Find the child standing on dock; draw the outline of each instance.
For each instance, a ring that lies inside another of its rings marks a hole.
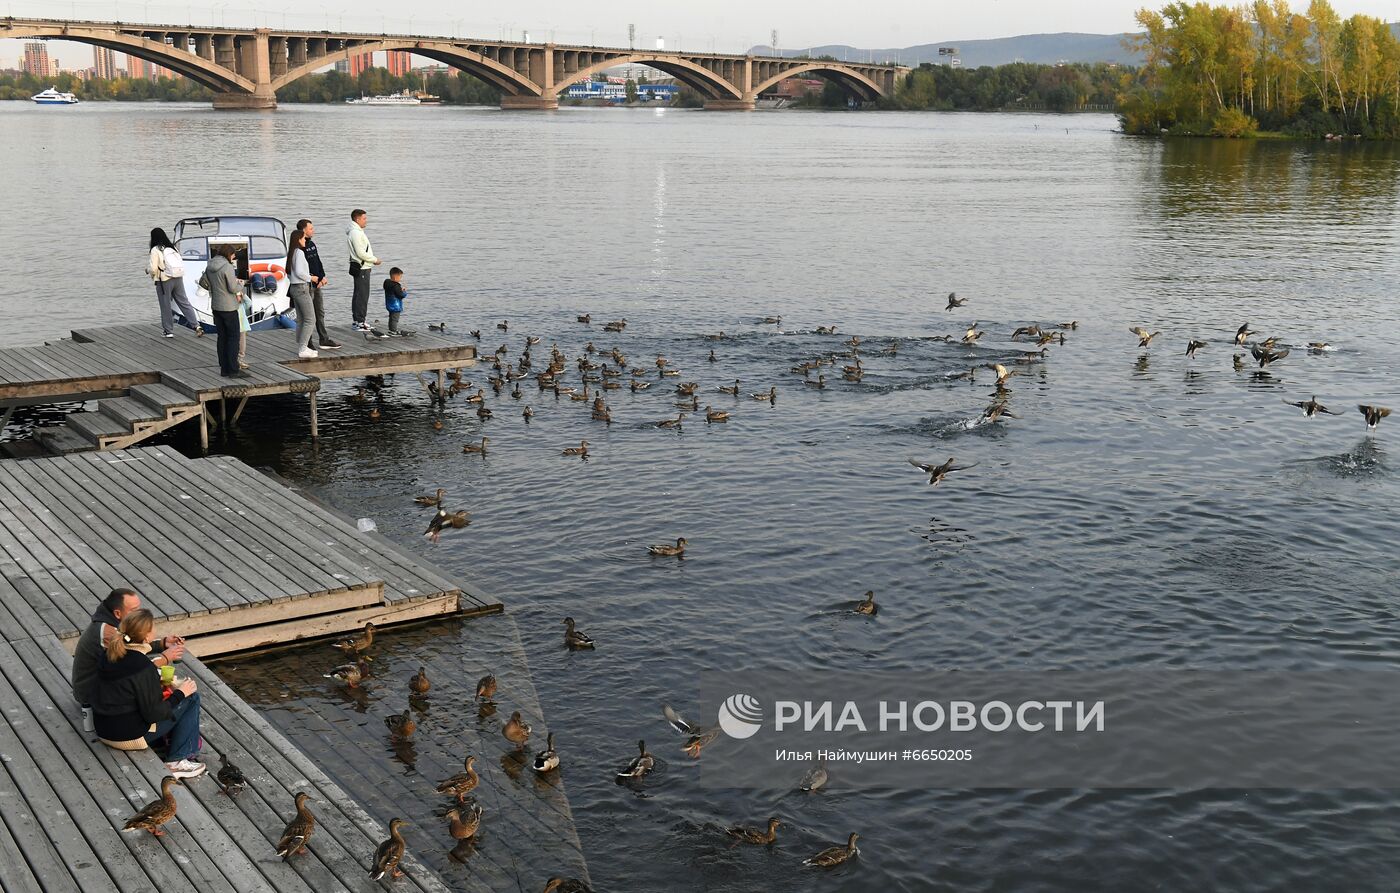
[[[385,297],[386,310],[389,315],[388,332],[392,335],[406,335],[413,333],[408,330],[400,330],[399,323],[403,309],[403,302],[407,295],[402,283],[403,271],[398,266],[390,269],[389,278],[383,282]]]

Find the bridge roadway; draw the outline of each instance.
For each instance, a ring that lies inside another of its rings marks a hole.
[[[215,109],[275,109],[277,90],[299,78],[356,55],[378,51],[407,51],[457,68],[500,88],[502,109],[555,110],[564,89],[605,69],[626,64],[646,65],[668,73],[704,96],[706,109],[752,110],[759,95],[785,78],[811,74],[832,81],[858,101],[867,102],[892,95],[899,77],[909,69],[889,64],[867,64],[812,59],[479,40],[430,36],[250,29],[6,17],[0,20],[0,39],[59,39],[102,46],[158,64],[213,89]]]

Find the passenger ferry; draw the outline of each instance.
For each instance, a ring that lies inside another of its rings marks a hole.
[[[69,105],[79,103],[78,99],[72,92],[59,92],[52,86],[32,96],[31,100],[37,104],[46,105]]]
[[[409,91],[405,90],[398,93],[386,95],[364,96],[345,100],[347,104],[402,106],[420,105],[424,101]]]
[[[245,281],[244,292],[252,301],[250,324],[253,330],[296,327],[290,316],[289,282],[284,266],[288,248],[288,230],[281,220],[270,217],[240,216],[208,216],[183,219],[175,225],[173,240],[183,262],[185,291],[202,327],[213,331],[217,330],[211,310],[209,293],[198,287],[198,282],[206,268],[214,248],[230,242],[237,247],[236,264],[238,278]],[[181,322],[192,329],[195,322],[181,318]]]

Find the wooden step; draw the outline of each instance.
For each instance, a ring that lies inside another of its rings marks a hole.
[[[184,392],[163,384],[134,385],[129,391],[130,397],[145,403],[151,407],[162,411],[161,418],[166,417],[169,409],[178,406],[192,405],[197,402],[194,398]]]
[[[57,455],[98,450],[97,442],[65,424],[36,429],[34,436],[49,451]]]
[[[131,425],[106,415],[99,412],[81,412],[70,414],[67,418],[68,426],[100,444],[102,438],[129,435],[131,431]]]
[[[129,429],[139,423],[163,421],[168,417],[165,407],[153,407],[145,401],[130,397],[121,397],[102,400],[98,402],[98,412],[124,425]]]

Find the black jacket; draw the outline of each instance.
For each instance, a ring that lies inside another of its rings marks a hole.
[[[129,741],[144,736],[152,724],[171,718],[172,712],[185,696],[175,689],[168,698],[164,698],[159,672],[147,655],[130,649],[120,661],[112,663],[104,653],[99,661],[92,702],[96,732],[100,738],[112,741]]]
[[[317,247],[312,239],[308,238],[304,240],[304,250],[311,275],[317,280],[325,278],[325,271]]]
[[[81,705],[91,705],[97,679],[98,666],[105,652],[101,631],[104,625],[116,628],[121,624],[110,611],[99,605],[79,639],[74,654],[71,679],[74,697]],[[152,643],[152,653],[163,651],[165,647],[163,639]]]

